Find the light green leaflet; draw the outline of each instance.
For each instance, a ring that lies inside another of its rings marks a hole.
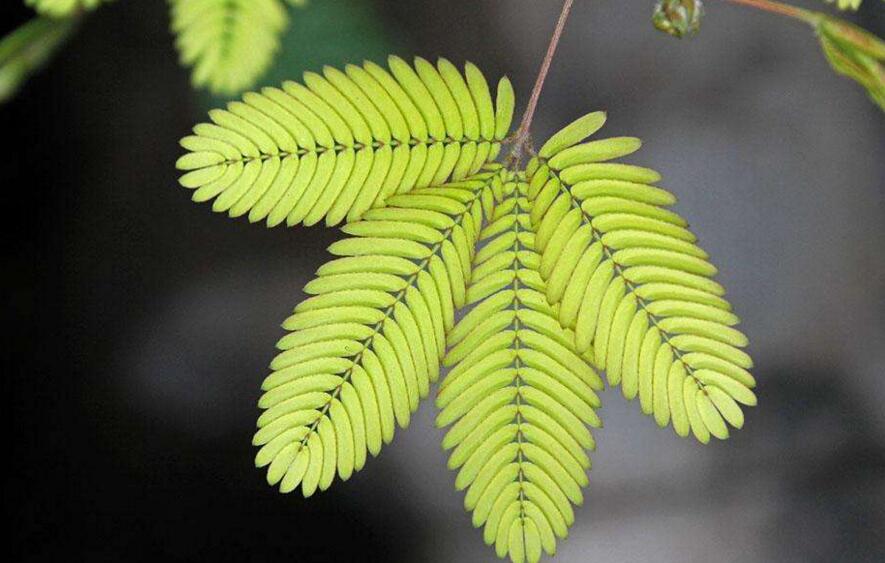
[[[738,320],[713,277],[716,271],[680,216],[669,209],[676,198],[656,185],[661,176],[651,169],[611,162],[638,150],[640,141],[630,137],[584,141],[604,126],[604,113],[589,113],[551,137],[524,170],[495,163],[510,126],[514,101],[509,81],[501,79],[494,97],[478,69],[468,64],[462,72],[448,62],[390,58],[388,70],[372,63],[305,75],[303,85],[293,82],[242,96],[182,140],[181,183],[200,201],[213,200],[213,210],[268,223],[343,225],[344,238],[329,247],[334,257],[304,289],[308,296],[287,320],[259,402],[256,465],[267,468],[267,480],[285,493],[299,488],[306,497],[352,476],[404,426],[443,373],[436,397],[437,425],[449,427],[442,443],[473,521],[498,555],[521,563],[554,554],[581,506],[594,442],[589,428],[599,427],[600,368],[628,399],[639,397],[642,410],[683,437],[691,431],[701,442],[728,437],[728,426],[743,426],[743,406],[756,404],[745,336],[734,328]]]

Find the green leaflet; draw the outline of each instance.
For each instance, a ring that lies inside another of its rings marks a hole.
[[[418,57],[414,68],[398,57],[389,57],[390,71],[372,63],[348,66],[343,72],[327,67],[321,74],[305,72],[304,83],[287,82],[280,88],[265,88],[259,93],[248,93],[224,109],[210,112],[211,123],[200,124],[180,143],[188,152],[179,159],[176,167],[185,172],[180,181],[184,187],[194,190],[194,201],[213,201],[212,209],[235,217],[248,214],[250,222],[265,220],[269,226],[317,223],[323,219],[329,226],[361,218],[369,209],[381,207],[398,194],[467,177],[496,157],[513,112],[512,88],[506,78],[500,81],[497,107],[493,105],[489,89],[479,70],[468,62],[463,77],[450,62],[442,60],[435,66]]]
[[[282,326],[291,331],[277,344],[281,351],[272,362],[259,404],[263,410],[253,442],[259,448],[255,465],[268,468],[267,481],[286,493],[300,486],[305,497],[330,486],[336,475],[344,481],[365,465],[367,452],[377,456],[383,443],[391,441],[395,426],[407,426],[412,414],[439,375],[440,360],[445,351],[445,335],[453,326],[455,308],[463,305],[464,286],[471,278],[470,263],[485,214],[483,207],[484,194],[492,192],[498,172],[493,168],[459,181],[390,198],[386,208],[368,212],[362,221],[349,224],[344,230],[353,237],[329,249],[339,257],[326,264],[304,290],[313,296],[300,304]],[[424,247],[427,252],[415,254],[414,247]]]
[[[575,121],[544,146],[547,150],[529,165],[536,242],[542,254],[540,273],[547,281],[547,299],[557,306],[561,325],[575,330],[577,351],[588,350],[593,344],[595,366],[605,370],[610,384],[619,385],[628,400],[639,396],[643,412],[654,416],[660,426],[671,424],[680,437],[692,432],[699,441],[708,442],[710,435],[723,439],[729,435],[723,421],[739,428],[744,422],[739,404],[754,405],[752,361],[741,349],[748,344],[746,337],[732,326],[739,322],[722,296],[725,290],[711,279],[717,272],[681,217],[666,208],[676,202],[670,193],[653,185],[659,178],[658,173],[638,167],[603,162],[635,151],[640,144],[625,137],[584,142],[581,134],[601,128],[602,114],[598,112]]]
[[[472,512],[474,526],[483,526],[486,543],[495,544],[498,556],[509,555],[513,561],[538,561],[543,551],[555,554],[555,536],[564,537],[574,517],[572,505],[584,502],[581,487],[586,486],[589,461],[583,450],[595,447],[587,426],[602,425],[594,410],[600,406],[596,391],[602,388],[602,380],[574,348],[574,333],[561,327],[544,299],[544,284],[538,271],[539,258],[535,252],[527,185],[522,174],[506,173],[501,200],[479,237],[484,249],[501,247],[497,252],[476,253],[465,305],[470,309],[449,333],[450,351],[445,363],[452,366],[437,395],[437,406],[442,409],[437,421],[441,425],[451,425],[442,446],[452,450],[448,466],[459,470],[456,488],[466,490],[465,507]]]
[[[604,112],[595,112],[586,115],[561,130],[552,136],[541,148],[538,153],[539,158],[548,158],[578,143],[594,133],[603,126],[606,116]]]

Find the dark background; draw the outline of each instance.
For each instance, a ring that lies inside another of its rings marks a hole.
[[[259,386],[285,318],[337,233],[319,228],[269,229],[213,214],[207,205],[194,205],[176,180],[177,140],[218,101],[192,90],[175,54],[164,1],[120,0],[89,17],[67,48],[10,103],[0,108],[0,133],[5,141],[0,176],[8,234],[4,295],[8,314],[3,392],[11,419],[4,499],[16,561],[105,560],[490,561],[494,556],[471,526],[446,465],[428,403],[381,456],[350,480],[308,500],[276,493],[253,466],[252,434]],[[704,447],[659,429],[616,392],[606,392],[590,487],[568,540],[560,544],[556,561],[885,561],[885,197],[885,120],[857,86],[830,73],[809,32],[796,23],[711,0],[700,37],[679,42],[654,31],[649,21],[652,1],[604,2],[578,0],[536,115],[540,139],[588,110],[608,109],[607,135],[635,134],[646,141],[635,161],[659,169],[719,267],[756,358],[760,406],[749,411],[747,426],[728,441]],[[298,77],[302,69],[398,54],[473,60],[492,80],[506,72],[525,101],[560,3],[519,0],[396,2],[318,0],[297,13],[269,82]],[[16,1],[1,3],[0,31],[9,31],[32,15]],[[856,21],[881,32],[885,7],[868,0]]]

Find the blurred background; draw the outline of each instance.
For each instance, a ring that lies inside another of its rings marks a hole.
[[[259,387],[285,319],[338,233],[320,228],[269,229],[216,215],[176,184],[177,141],[218,101],[189,88],[188,71],[178,66],[164,1],[119,1],[94,12],[62,53],[0,112],[4,156],[0,172],[8,232],[3,294],[8,315],[3,390],[11,417],[11,468],[4,485],[4,506],[13,531],[16,561],[89,560],[398,561],[494,561],[455,493],[429,401],[387,449],[350,480],[310,499],[276,493],[253,466],[253,432]],[[885,146],[885,120],[857,85],[832,74],[805,26],[714,0],[710,0],[700,37],[679,42],[652,29],[652,0],[624,2],[577,0],[540,103],[534,126],[539,139],[589,110],[608,109],[607,135],[638,135],[646,143],[633,162],[658,169],[715,261],[752,345],[760,402],[732,439],[705,447],[661,429],[615,392],[605,391],[590,486],[569,538],[559,546],[556,562],[598,561],[885,561]],[[524,103],[561,4],[553,0],[412,1],[316,0],[297,13],[267,84],[298,77],[303,70],[385,57],[388,52],[477,63],[491,80],[508,73]],[[32,16],[18,1],[1,3],[0,31],[6,33]],[[867,0],[855,20],[882,35],[885,5]]]

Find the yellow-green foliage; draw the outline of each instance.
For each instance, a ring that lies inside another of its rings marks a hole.
[[[279,0],[171,0],[172,28],[176,35],[176,41],[182,64],[193,67],[192,79],[195,86],[208,88],[216,94],[233,95],[251,86],[267,69],[280,46],[280,35],[287,25],[287,10]]]
[[[449,427],[442,443],[473,521],[499,556],[534,563],[566,536],[587,485],[594,440],[589,430],[599,426],[600,371],[661,425],[706,442],[744,424],[742,406],[756,404],[745,336],[734,328],[738,320],[713,277],[716,271],[680,216],[668,209],[676,198],[656,185],[661,177],[651,169],[611,162],[639,149],[639,140],[628,137],[583,141],[604,125],[602,112],[587,114],[552,137],[523,169],[519,152],[504,151],[504,163],[493,162],[507,139],[515,100],[508,80],[500,80],[494,102],[482,74],[470,64],[463,74],[446,61],[408,63],[391,57],[389,72],[372,63],[305,75],[305,86],[292,82],[254,94],[209,114],[213,124],[201,124],[181,143],[188,152],[177,163],[196,201],[214,200],[212,209],[277,224],[343,223],[344,238],[328,248],[334,257],[304,289],[308,296],[288,319],[259,402],[256,466],[267,468],[268,483],[309,496],[351,476],[404,426],[446,369],[436,395],[437,425]]]
[[[81,11],[93,10],[101,4],[110,0],[25,0],[25,4],[33,8],[42,15],[59,18],[71,16]]]

